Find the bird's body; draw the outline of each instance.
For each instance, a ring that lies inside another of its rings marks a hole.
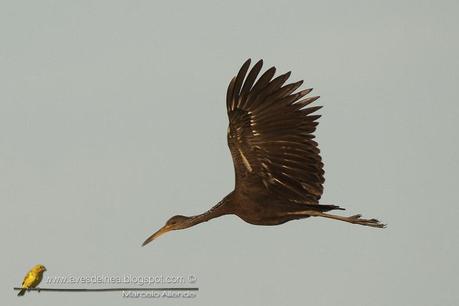
[[[43,275],[43,273],[47,270],[44,266],[39,264],[39,265],[34,266],[25,276],[21,286],[23,289],[18,293],[18,297],[24,295],[27,289],[34,288],[41,282]]]
[[[299,219],[298,215],[294,215],[295,212],[303,211],[308,208],[312,210],[327,211],[334,209],[340,209],[339,207],[332,205],[311,205],[288,202],[270,198],[270,196],[260,197],[256,200],[250,197],[250,194],[246,194],[242,192],[233,192],[223,199],[223,203],[219,204],[216,209],[219,207],[227,214],[234,214],[246,222],[255,225],[278,225],[294,219]],[[232,203],[238,203],[237,205]]]
[[[323,192],[324,174],[319,148],[313,134],[318,124],[317,120],[321,116],[312,114],[322,107],[306,107],[320,97],[305,97],[312,89],[295,92],[301,85],[302,81],[284,85],[290,75],[290,72],[274,78],[275,68],[271,68],[258,77],[262,67],[262,61],[257,62],[249,72],[250,60],[244,63],[236,77],[230,82],[227,93],[227,110],[229,121],[227,136],[235,171],[235,189],[216,205],[203,214],[189,217],[181,216],[172,217],[165,226],[145,240],[144,245],[168,231],[187,228],[226,214],[235,214],[248,223],[258,225],[278,225],[291,220],[317,216],[328,218],[374,227],[385,227],[375,219],[363,219],[358,215],[348,217],[326,214],[328,210],[341,209],[339,206],[318,204]]]

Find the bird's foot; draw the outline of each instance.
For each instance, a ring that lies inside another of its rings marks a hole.
[[[356,224],[373,227],[380,228],[385,228],[386,226],[387,225],[383,224],[378,220],[373,218],[374,219],[362,219],[360,214],[356,214],[358,215],[355,215],[348,217],[350,223]]]

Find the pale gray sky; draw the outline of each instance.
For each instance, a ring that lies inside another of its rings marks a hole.
[[[182,305],[287,305],[444,306],[458,304],[459,240],[457,187],[459,166],[458,121],[459,112],[458,3],[454,1],[16,1],[0,1],[0,186],[2,253],[1,295],[5,305],[91,305],[95,304]],[[328,220],[313,219],[292,222],[276,227],[257,227],[244,223],[236,217],[224,217],[182,232],[170,233],[142,249],[140,243],[174,214],[192,215],[208,209],[234,188],[233,168],[226,140],[225,94],[228,82],[246,58],[264,59],[267,66],[275,65],[279,72],[293,70],[292,80],[305,79],[305,87],[314,87],[324,108],[317,134],[325,164],[326,182],[323,203],[345,206],[350,214],[359,213],[386,221],[390,227],[382,231]],[[195,299],[128,300],[117,293],[31,293],[19,299],[11,288],[20,284],[26,271],[37,262],[48,266],[47,276],[122,276],[195,275],[200,291]]]

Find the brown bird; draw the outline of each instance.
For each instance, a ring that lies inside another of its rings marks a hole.
[[[208,211],[198,215],[189,217],[180,215],[170,218],[163,227],[144,241],[145,245],[163,234],[173,230],[185,229],[214,218],[233,213],[250,224],[261,225],[278,225],[291,220],[313,217],[323,217],[372,227],[381,228],[386,227],[376,219],[364,219],[357,215],[347,217],[326,213],[331,210],[344,210],[338,206],[318,204],[323,192],[324,172],[318,145],[313,134],[318,124],[319,115],[313,114],[322,106],[309,106],[319,96],[305,97],[313,89],[307,89],[295,92],[304,81],[284,85],[290,75],[290,71],[275,78],[275,67],[271,67],[257,79],[263,64],[262,60],[258,61],[249,72],[250,59],[243,64],[238,73],[231,81],[228,88],[226,101],[229,120],[227,138],[235,169],[235,189]]]

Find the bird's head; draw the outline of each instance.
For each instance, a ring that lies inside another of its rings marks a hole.
[[[47,271],[47,270],[44,265],[40,264],[38,264],[34,266],[33,269],[35,272],[42,273],[46,271]]]
[[[194,217],[189,217],[181,215],[177,215],[170,218],[163,227],[146,239],[144,243],[141,245],[143,246],[162,235],[170,231],[175,230],[184,229],[189,227],[193,225],[192,221]]]

